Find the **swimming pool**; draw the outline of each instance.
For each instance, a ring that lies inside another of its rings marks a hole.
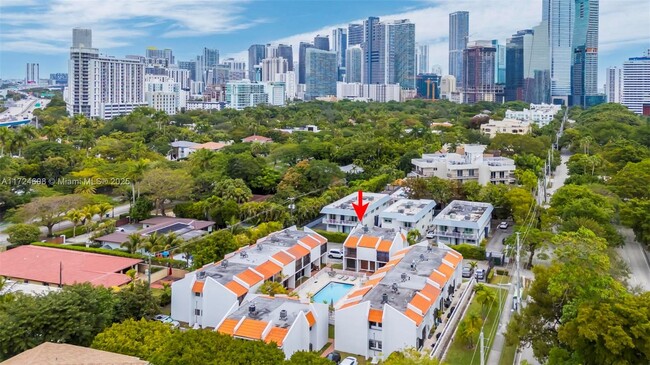
[[[335,282],[330,282],[324,287],[315,294],[312,298],[315,303],[327,303],[325,304],[335,303],[344,296],[351,290],[354,285],[350,284]]]

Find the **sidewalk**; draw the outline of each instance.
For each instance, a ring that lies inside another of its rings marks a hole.
[[[489,353],[487,364],[498,364],[500,359],[505,342],[505,335],[510,318],[513,312],[512,310],[514,289],[514,285],[511,279],[511,281],[508,292],[499,323],[492,345],[492,347]]]

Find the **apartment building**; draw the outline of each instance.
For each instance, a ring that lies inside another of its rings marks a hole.
[[[494,157],[490,155],[484,155],[485,145],[472,145],[466,144],[457,148],[456,153],[442,152],[430,154],[425,154],[420,158],[410,160],[414,166],[414,171],[408,175],[412,177],[430,177],[435,176],[444,179],[458,180],[459,182],[472,181],[476,181],[482,185],[490,183],[495,184],[511,184],[515,182],[514,172],[516,168],[514,160],[503,157]]]
[[[343,266],[344,270],[355,271],[367,271],[372,272],[386,265],[397,252],[408,246],[406,236],[407,232],[401,229],[371,227],[358,225],[348,236],[343,245]]]
[[[368,207],[364,216],[360,223],[352,204],[358,202],[358,193],[353,193],[322,208],[320,213],[325,215],[323,222],[326,226],[326,230],[332,232],[340,232],[349,233],[359,224],[370,226],[379,226],[379,213],[390,205],[390,196],[386,194],[372,193],[363,193],[363,204],[368,203]]]
[[[284,296],[257,296],[224,317],[216,327],[218,332],[242,339],[264,341],[268,343],[275,343],[284,353],[288,360],[295,351],[318,351],[328,342],[328,305],[321,303],[311,303]]]
[[[433,231],[436,242],[448,245],[466,244],[479,245],[481,241],[490,235],[490,223],[493,206],[488,203],[454,200],[448,205],[434,218],[433,223],[434,227]]]
[[[171,314],[174,319],[185,322],[192,326],[196,324],[205,327],[218,327],[225,316],[239,308],[243,301],[252,298],[264,281],[272,280],[282,283],[286,288],[293,289],[299,285],[301,278],[311,276],[312,272],[321,268],[326,264],[327,240],[308,228],[301,231],[294,226],[259,239],[255,244],[240,249],[227,255],[219,262],[208,264],[197,270],[186,274],[184,278],[172,283],[172,303]]]
[[[399,199],[379,214],[379,220],[381,227],[392,229],[402,229],[409,231],[414,229],[424,236],[431,227],[434,216],[434,209],[437,203],[432,200]]]
[[[491,118],[487,124],[481,124],[480,129],[481,133],[488,135],[490,138],[494,138],[497,134],[501,133],[512,134],[518,134],[522,135],[531,133],[532,128],[529,122],[522,121],[515,119],[492,120]]]
[[[552,121],[561,109],[561,105],[547,104],[543,103],[541,104],[530,104],[530,109],[525,109],[522,111],[507,110],[505,114],[505,118],[510,119],[515,119],[523,121],[532,121],[538,124],[539,127],[543,127]]]
[[[343,299],[344,303],[335,312],[335,350],[369,357],[387,358],[391,353],[411,347],[418,349],[422,347],[431,329],[439,325],[438,314],[451,303],[451,297],[462,281],[462,256],[457,252],[447,247],[433,247],[423,242],[400,251],[382,268],[378,270],[358,289],[350,293]]]

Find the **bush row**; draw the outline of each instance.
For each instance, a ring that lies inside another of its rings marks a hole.
[[[486,260],[486,251],[484,247],[477,246],[469,244],[461,244],[454,246],[450,247],[462,254],[464,259],[482,260]]]
[[[348,235],[348,233],[336,232],[330,232],[323,230],[314,230],[314,231],[328,239],[329,242],[338,243],[343,243],[346,239]]]

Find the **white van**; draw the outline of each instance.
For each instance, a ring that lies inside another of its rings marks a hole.
[[[338,249],[330,249],[328,253],[328,257],[330,258],[341,259],[343,258],[343,254],[342,250]]]

